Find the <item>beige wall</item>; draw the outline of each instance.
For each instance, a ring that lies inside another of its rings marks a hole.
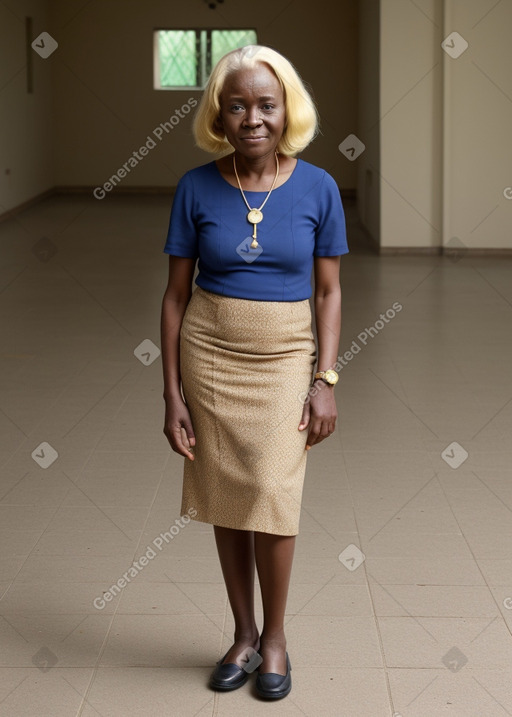
[[[380,239],[382,248],[409,247],[497,248],[512,248],[512,201],[505,198],[502,190],[512,185],[510,134],[512,122],[511,42],[512,2],[490,3],[483,0],[424,0],[419,4],[406,0],[382,0],[380,9],[381,41],[380,103],[381,209]],[[439,45],[453,31],[457,31],[470,45],[458,59],[450,58]]]
[[[0,214],[52,188],[55,183],[53,162],[54,158],[51,123],[52,107],[51,58],[44,60],[33,52],[33,93],[27,93],[27,81],[25,27],[25,16],[33,17],[33,32],[34,40],[48,25],[47,0],[17,0],[17,2],[0,3]]]
[[[351,0],[322,0],[313,9],[310,0],[260,0],[257,5],[229,0],[212,12],[201,0],[154,0],[150,2],[111,0],[89,4],[70,21],[78,8],[68,0],[53,0],[52,21],[61,43],[54,65],[54,80],[57,103],[55,117],[56,185],[95,185],[104,183],[140,146],[154,129],[192,96],[199,97],[201,92],[153,90],[152,29],[162,27],[255,27],[260,43],[271,45],[290,58],[313,89],[321,115],[323,133],[303,155],[304,159],[320,164],[333,174],[342,187],[355,187],[355,169],[337,150],[338,143],[356,126],[357,10]],[[193,147],[190,113],[148,155],[124,180],[124,186],[174,186],[183,172],[195,165],[209,161],[212,157]]]
[[[445,0],[445,36],[455,30],[469,42],[469,48],[455,61],[443,53],[445,72],[445,183],[444,244],[449,244],[454,236],[468,248],[512,248],[512,195],[509,200],[503,195],[508,186],[512,193],[512,143],[511,139],[512,117],[512,2],[491,3],[480,0]]]
[[[381,3],[380,88],[380,127],[381,173],[380,193],[381,209],[381,247],[437,247],[441,242],[442,134],[442,51],[441,46],[442,0],[425,0],[419,4],[403,0],[385,0]]]

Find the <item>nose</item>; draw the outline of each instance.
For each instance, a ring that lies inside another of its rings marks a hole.
[[[261,120],[259,108],[256,106],[251,106],[253,107],[248,107],[243,122],[244,126],[249,127],[256,127],[261,124]]]

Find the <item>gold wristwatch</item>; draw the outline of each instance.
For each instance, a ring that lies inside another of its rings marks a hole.
[[[332,369],[328,369],[328,370],[315,373],[314,378],[323,380],[326,384],[334,386],[338,382],[339,376],[337,372]]]

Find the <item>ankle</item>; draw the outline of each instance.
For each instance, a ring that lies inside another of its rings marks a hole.
[[[268,632],[262,632],[261,636],[261,642],[262,646],[269,647],[273,647],[286,648],[287,641],[285,636],[284,629],[278,631]]]
[[[234,635],[234,642],[244,642],[252,644],[259,642],[259,633],[257,627],[250,629],[245,629],[235,630]]]

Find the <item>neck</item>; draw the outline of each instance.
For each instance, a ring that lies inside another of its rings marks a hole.
[[[276,165],[275,150],[261,157],[253,158],[249,158],[240,154],[239,152],[235,150],[235,158],[237,170],[240,176],[250,177],[256,179],[260,179],[269,174],[275,174],[276,170]]]

